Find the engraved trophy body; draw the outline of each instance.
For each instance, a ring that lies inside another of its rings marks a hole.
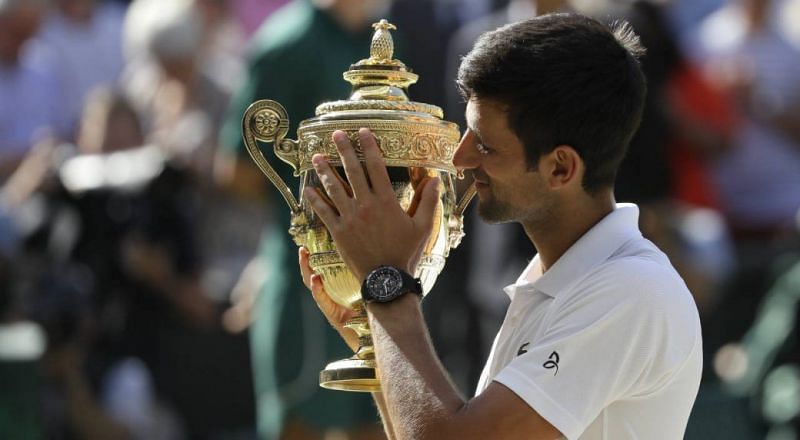
[[[297,244],[309,248],[311,268],[322,276],[325,289],[334,301],[360,313],[346,324],[359,335],[359,349],[353,357],[329,363],[320,374],[320,385],[327,388],[350,391],[379,391],[380,387],[370,333],[360,292],[360,283],[343,262],[328,231],[304,199],[298,200],[266,160],[257,142],[274,143],[274,155],[293,167],[300,180],[300,194],[306,186],[322,187],[311,164],[312,155],[324,153],[332,166],[342,166],[331,133],[341,129],[348,133],[359,157],[363,162],[363,155],[358,140],[358,130],[365,126],[373,132],[384,157],[396,196],[402,207],[408,211],[417,186],[428,176],[440,176],[440,196],[430,237],[425,247],[415,275],[421,279],[424,294],[430,291],[451,249],[457,246],[463,236],[463,212],[475,192],[471,185],[460,201],[456,199],[455,180],[457,173],[451,161],[461,135],[457,125],[443,120],[442,109],[433,105],[409,101],[405,90],[417,80],[417,75],[409,71],[402,62],[393,59],[393,42],[389,31],[395,27],[383,20],[373,26],[376,30],[373,36],[369,57],[353,65],[342,76],[354,86],[350,99],[324,103],[317,107],[315,117],[301,121],[298,130],[298,140],[286,139],[289,123],[287,113],[279,103],[269,100],[260,100],[250,105],[244,115],[242,124],[244,141],[251,156],[261,170],[277,188],[288,203],[292,216],[289,232]]]

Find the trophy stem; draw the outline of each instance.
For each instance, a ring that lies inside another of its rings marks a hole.
[[[363,392],[375,392],[380,391],[380,386],[371,334],[365,307],[361,306],[356,309],[359,314],[346,322],[345,327],[352,329],[357,333],[359,340],[359,348],[351,358],[339,360],[328,364],[324,370],[320,372],[320,386],[330,389],[346,391]]]
[[[365,308],[360,306],[357,310],[359,315],[349,320],[345,323],[345,327],[349,328],[355,331],[359,339],[359,347],[354,356],[360,359],[374,359],[374,350],[372,342],[371,331],[369,326]]]

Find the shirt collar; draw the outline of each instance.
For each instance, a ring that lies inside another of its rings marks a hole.
[[[633,238],[642,237],[638,227],[639,210],[635,204],[619,203],[616,208],[588,231],[563,254],[543,275],[538,253],[533,259],[514,284],[507,286],[504,290],[512,300],[516,292],[541,292],[551,297],[555,297],[579,276],[586,273],[594,267],[605,261],[626,242]]]

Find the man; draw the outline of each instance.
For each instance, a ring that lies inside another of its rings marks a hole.
[[[383,392],[374,394],[390,439],[557,439],[681,439],[699,384],[702,360],[699,319],[692,297],[664,254],[642,236],[637,227],[638,210],[634,205],[616,205],[613,195],[614,175],[641,117],[646,85],[636,57],[642,50],[634,33],[625,25],[612,29],[580,15],[556,14],[525,21],[483,35],[461,64],[459,82],[467,100],[467,129],[453,159],[455,166],[473,173],[479,194],[479,214],[489,222],[519,221],[539,252],[517,282],[506,289],[512,301],[473,399],[467,401],[454,389],[431,347],[419,307],[418,286],[405,280],[414,272],[422,243],[427,239],[438,196],[439,179],[430,179],[418,193],[419,204],[413,216],[405,213],[395,200],[380,153],[368,129],[359,132],[366,164],[363,170],[344,132],[333,134],[351,187],[345,188],[323,155],[312,158],[324,188],[335,206],[328,205],[316,190],[307,188],[304,195],[331,232],[342,256],[357,277],[365,281],[362,294],[366,302]],[[307,263],[307,253],[301,249],[300,263],[308,284],[322,311],[353,348],[353,337],[341,324],[353,313],[333,304]],[[396,273],[403,279],[398,288],[383,283]]]

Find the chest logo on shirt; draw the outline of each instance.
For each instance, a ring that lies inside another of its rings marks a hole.
[[[527,351],[526,347],[529,345],[529,342],[525,342],[527,343],[522,344],[518,350],[517,355],[518,356],[528,352]]]
[[[546,362],[544,362],[543,367],[547,369],[555,369],[554,376],[557,374],[559,365],[558,365],[560,358],[559,354],[555,351],[553,351]]]

